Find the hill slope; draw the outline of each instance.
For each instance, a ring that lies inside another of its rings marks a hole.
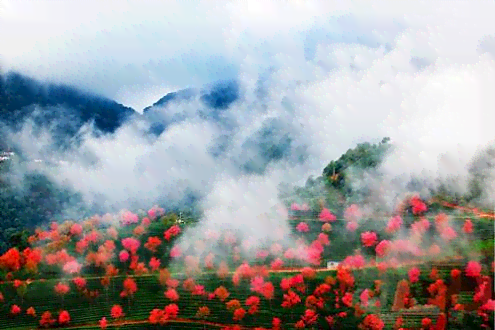
[[[17,129],[29,118],[34,118],[37,123],[43,126],[52,124],[56,121],[67,124],[64,130],[69,136],[75,134],[82,125],[93,120],[95,127],[105,133],[112,133],[132,116],[138,114],[132,109],[116,102],[100,96],[90,94],[69,86],[43,83],[17,73],[0,74],[0,121],[12,128]]]

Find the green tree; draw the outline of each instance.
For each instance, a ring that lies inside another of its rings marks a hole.
[[[320,211],[322,204],[337,210],[347,198],[354,197],[364,198],[357,195],[366,195],[366,189],[359,191],[355,191],[351,185],[351,177],[356,174],[374,170],[379,166],[390,149],[391,145],[389,144],[390,138],[385,138],[378,144],[363,143],[359,144],[354,148],[349,150],[338,159],[330,162],[323,170],[322,175],[316,178],[311,176],[307,180],[305,185],[301,187],[290,187],[286,185],[280,187],[280,198],[290,203],[302,201],[309,202],[310,206],[313,210]]]
[[[351,167],[360,170],[364,170],[375,169],[380,165],[388,151],[390,150],[390,138],[386,137],[379,144],[371,144],[367,142],[359,144],[353,149],[350,149],[338,159],[335,161],[331,161],[323,170],[322,176],[327,179],[327,184],[336,188],[347,195],[353,192],[348,182],[348,171]]]

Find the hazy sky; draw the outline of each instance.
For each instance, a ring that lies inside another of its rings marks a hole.
[[[493,18],[495,11],[495,3],[491,1],[440,2],[436,1],[164,1],[106,1],[4,0],[0,23],[0,59],[3,69],[14,69],[37,78],[69,83],[99,93],[140,110],[170,91],[191,85],[200,86],[204,83],[226,78],[235,78],[247,71],[254,75],[271,65],[298,71],[305,62],[319,61],[314,57],[319,48],[344,43],[393,49],[401,35],[409,31],[410,55],[419,58],[415,64],[430,63],[437,60],[458,65],[472,63],[480,49],[493,52],[495,47]],[[339,63],[339,57],[325,63],[327,69],[349,63]],[[373,59],[353,55],[357,66]]]

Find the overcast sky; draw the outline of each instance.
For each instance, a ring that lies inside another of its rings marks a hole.
[[[38,78],[67,83],[86,88],[114,99],[139,111],[168,92],[188,86],[199,86],[218,79],[235,78],[246,70],[253,72],[271,66],[281,66],[296,70],[304,63],[313,61],[318,47],[341,43],[393,47],[401,34],[409,31],[410,54],[419,58],[418,65],[439,60],[452,64],[466,64],[474,62],[480,49],[493,52],[495,47],[493,18],[495,13],[495,3],[491,1],[440,2],[436,1],[157,1],[109,1],[4,0],[0,23],[0,61],[4,70],[13,69]],[[373,59],[358,57],[353,60],[365,62]],[[334,59],[328,66],[339,66],[338,59]]]

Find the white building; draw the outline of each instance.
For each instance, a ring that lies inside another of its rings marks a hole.
[[[327,261],[327,269],[333,269],[337,268],[337,266],[341,263],[338,261]]]

